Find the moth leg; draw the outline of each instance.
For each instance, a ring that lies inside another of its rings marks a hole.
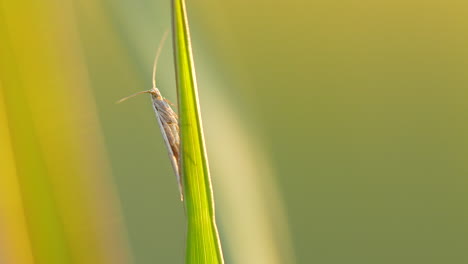
[[[177,105],[174,104],[169,100],[165,98],[164,97],[164,101],[171,105],[175,107]]]

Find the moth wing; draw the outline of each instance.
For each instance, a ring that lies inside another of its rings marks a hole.
[[[161,101],[154,100],[153,103],[154,108],[157,118],[160,129],[163,136],[172,166],[175,172],[179,187],[180,195],[182,202],[184,197],[183,194],[183,187],[182,180],[180,175],[179,162],[179,134],[177,121],[176,116],[173,110],[166,104]]]

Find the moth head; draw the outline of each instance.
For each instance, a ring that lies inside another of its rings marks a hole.
[[[154,100],[155,99],[160,99],[158,100],[162,99],[161,93],[160,92],[158,88],[154,87],[150,90],[146,92],[150,93]]]

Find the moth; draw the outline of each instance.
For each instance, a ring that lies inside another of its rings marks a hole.
[[[170,105],[170,101],[163,97],[156,85],[156,77],[157,63],[163,46],[168,34],[167,30],[158,47],[154,61],[152,78],[153,84],[152,89],[134,94],[119,100],[117,104],[137,95],[145,93],[149,93],[151,97],[153,108],[167,149],[170,161],[177,178],[181,201],[184,199],[183,190],[183,185],[180,173],[180,141],[178,119],[178,115],[173,110]]]

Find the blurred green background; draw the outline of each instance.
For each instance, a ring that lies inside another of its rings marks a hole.
[[[274,0],[268,1],[200,1],[187,1],[207,146],[213,179],[220,233],[227,263],[425,263],[468,263],[468,103],[468,3],[454,0],[370,1],[339,0],[335,1]],[[159,40],[170,25],[170,1],[50,0],[0,0],[0,194],[0,263],[184,263],[185,225],[183,207],[178,198],[177,187],[149,99],[142,95],[117,106],[115,101],[132,93],[150,88],[152,60]],[[176,101],[171,44],[167,42],[159,64],[158,87],[172,101]]]

